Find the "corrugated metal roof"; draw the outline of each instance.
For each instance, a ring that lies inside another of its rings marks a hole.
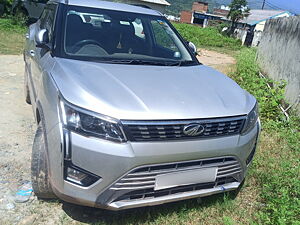
[[[245,23],[252,25],[256,24],[264,20],[266,20],[283,13],[287,11],[271,10],[250,10],[250,15],[240,22]]]
[[[163,5],[170,6],[171,4],[165,0],[141,0],[142,2],[146,2],[150,3]]]

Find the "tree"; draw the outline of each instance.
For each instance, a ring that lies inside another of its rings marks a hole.
[[[0,0],[0,17],[3,16],[4,13],[10,13],[13,1],[14,0]]]
[[[229,6],[230,8],[230,9],[229,13],[227,17],[232,21],[231,30],[233,32],[237,22],[249,16],[250,9],[248,8],[248,4],[247,0],[232,0],[232,1]]]

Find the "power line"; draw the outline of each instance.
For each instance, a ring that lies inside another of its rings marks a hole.
[[[278,10],[286,10],[284,9],[283,9],[275,5],[274,4],[267,1],[264,2],[270,7],[270,8]]]
[[[285,9],[275,5],[276,4],[271,3],[267,1],[266,0],[266,4],[271,8],[277,10],[288,11],[296,15],[297,15],[297,13],[292,11],[292,10],[285,8]]]

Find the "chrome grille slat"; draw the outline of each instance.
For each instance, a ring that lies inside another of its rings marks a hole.
[[[218,171],[218,175],[228,174],[229,173],[233,171],[240,170],[240,168],[232,168],[234,169],[230,169],[225,171]]]
[[[239,167],[239,165],[237,164],[231,164],[233,165],[223,166],[222,167],[220,166],[218,171],[221,171],[232,168],[233,167]]]
[[[221,118],[206,120],[201,119],[197,120],[171,121],[121,121],[124,127],[124,130],[130,141],[159,141],[187,139],[207,138],[212,137],[217,137],[229,135],[234,135],[239,134],[241,130],[245,120],[245,116],[238,116],[240,117]],[[183,129],[185,125],[191,124],[192,123],[197,123],[201,124],[204,128],[204,132],[197,136],[188,136],[183,133]]]
[[[167,169],[165,170],[155,171],[141,172],[131,173],[126,176],[131,177],[135,177],[146,176],[150,176],[157,175],[165,173],[177,172],[184,171],[192,169],[198,169],[208,167],[206,166],[200,166],[200,162],[199,161],[199,166],[194,166],[184,167],[181,169],[175,169],[176,168],[178,168],[178,164],[175,164],[174,167],[174,169]],[[224,166],[233,166],[237,165],[238,167],[238,164],[230,162],[224,162],[226,163],[222,163],[222,165],[219,165],[216,163],[209,164],[209,167],[219,167],[220,169],[220,170],[224,168]]]
[[[133,187],[111,187],[110,190],[116,190],[114,191],[125,190],[138,190],[150,188],[153,188],[153,185],[149,185],[147,186]]]
[[[237,174],[242,172],[240,165],[236,159],[232,157],[223,157],[225,158],[220,158],[197,160],[193,161],[172,163],[158,165],[146,166],[140,167],[135,169],[119,180],[109,189],[116,191],[121,190],[140,190],[150,188],[154,189],[155,183],[155,179],[157,175],[159,175],[190,170],[205,168],[214,167],[218,168],[217,176],[216,178],[217,180],[229,177]]]
[[[140,177],[126,178],[122,178],[121,181],[125,181],[127,182],[134,181],[132,182],[139,181],[148,180],[155,179],[155,176],[151,176],[149,177]]]
[[[230,173],[222,175],[218,175],[217,178],[229,177],[230,176],[234,175],[238,173],[241,173],[241,170],[240,170]]]
[[[153,181],[148,181],[132,182],[127,182],[117,183],[114,185],[121,186],[132,186],[137,185],[135,186],[144,185],[150,185],[155,183],[155,181],[151,180]]]

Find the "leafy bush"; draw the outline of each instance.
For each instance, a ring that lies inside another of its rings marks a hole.
[[[228,50],[239,50],[242,48],[241,43],[241,41],[221,34],[216,27],[212,27],[202,28],[198,26],[187,24],[179,24],[176,23],[172,25],[176,26],[175,27],[186,40],[189,41],[193,42],[197,47],[207,48],[208,47],[220,47],[224,48]]]
[[[237,57],[237,71],[233,75],[233,77],[237,83],[257,98],[260,108],[260,116],[265,120],[274,120],[279,121],[282,117],[279,108],[279,104],[283,102],[284,96],[284,92],[285,82],[277,83],[270,80],[266,80],[262,79],[259,75],[259,70],[258,66],[255,61],[256,55],[256,49],[246,49],[245,47]],[[266,82],[270,83],[274,86],[271,90],[267,87]]]
[[[21,33],[24,33],[26,30],[26,26],[25,28],[22,24],[18,24],[20,23],[15,21],[16,20],[10,19],[0,19],[0,29],[2,32],[5,31]]]
[[[23,52],[24,46],[24,40],[26,31],[26,27],[16,24],[15,23],[12,19],[8,19],[0,18],[0,54],[20,54]]]
[[[12,5],[14,0],[0,0],[0,16],[3,16],[5,14],[9,14],[11,13]],[[2,8],[3,10],[1,13],[1,5],[4,8]]]

